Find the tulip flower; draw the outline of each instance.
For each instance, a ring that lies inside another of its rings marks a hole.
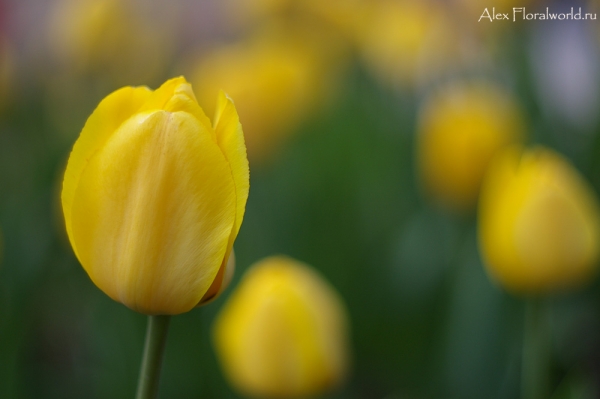
[[[283,142],[307,114],[316,97],[319,79],[318,62],[313,52],[304,45],[294,40],[290,41],[269,35],[252,41],[220,48],[206,56],[196,64],[192,78],[199,103],[210,112],[213,103],[212,99],[221,88],[234,98],[241,117],[244,122],[244,129],[249,158],[254,162],[263,162],[271,157]]]
[[[369,23],[370,9],[372,2],[365,0],[331,0],[326,2],[318,0],[307,0],[300,3],[306,13],[312,15],[332,28],[350,41],[355,42],[359,33],[364,26]]]
[[[473,82],[469,84],[455,84],[440,90],[428,99],[422,109],[419,121],[417,143],[417,160],[424,191],[439,203],[453,210],[464,211],[470,209],[476,203],[482,179],[489,163],[497,151],[509,145],[520,141],[524,135],[525,127],[519,107],[515,100],[502,90],[490,84]]]
[[[438,74],[440,67],[447,67],[454,56],[457,41],[456,30],[439,5],[432,1],[394,0],[385,0],[377,2],[371,2],[367,22],[358,24],[357,38],[361,54],[368,68],[383,85],[395,87],[413,86],[423,75]]]
[[[479,238],[481,251],[487,271],[493,279],[510,291],[529,294],[542,294],[575,287],[590,281],[597,271],[600,252],[600,205],[593,190],[568,161],[554,151],[540,147],[521,153],[519,148],[511,148],[501,153],[493,162],[483,184],[479,207]]]
[[[190,84],[180,77],[168,81],[155,91],[142,87],[126,87],[114,92],[101,101],[86,123],[70,155],[63,182],[62,203],[67,233],[76,256],[94,283],[111,298],[139,312],[152,315],[172,315],[185,312],[212,299],[222,291],[233,264],[228,261],[243,218],[249,187],[249,170],[241,127],[233,102],[223,93],[218,96],[215,121],[211,123],[197,103]]]
[[[214,327],[214,341],[217,353],[226,375],[234,386],[243,393],[254,397],[277,398],[293,398],[317,395],[340,384],[348,372],[348,322],[345,308],[338,294],[317,272],[304,264],[289,258],[279,256],[264,259],[249,269],[217,318]]]

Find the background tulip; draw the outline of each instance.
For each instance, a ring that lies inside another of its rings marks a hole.
[[[102,101],[88,120],[70,156],[63,184],[62,201],[68,235],[76,255],[94,283],[112,298],[139,312],[150,314],[176,314],[185,312],[216,295],[221,289],[225,268],[242,221],[249,187],[249,173],[241,127],[233,103],[222,92],[219,97],[213,126],[196,102],[191,86],[182,77],[168,81],[154,92],[145,87],[126,87],[111,94]]]
[[[258,163],[272,157],[275,152],[306,115],[317,98],[317,89],[320,85],[318,64],[314,54],[304,43],[270,34],[248,42],[220,48],[202,59],[195,67],[192,77],[199,103],[210,113],[215,95],[222,89],[236,99],[236,105],[244,122],[245,137],[250,161]]]
[[[588,281],[596,273],[600,251],[600,208],[597,197],[586,181],[579,174],[563,157],[551,150],[539,147],[522,153],[519,148],[512,148],[502,153],[493,163],[483,185],[479,208],[479,237],[481,251],[489,274],[504,287],[512,291],[537,294],[573,287]]]
[[[437,2],[425,1],[383,1],[369,2],[369,18],[358,25],[356,34],[362,57],[369,69],[384,87],[411,87],[425,75],[438,74],[441,69],[450,67],[453,62],[453,55],[457,41],[456,30],[452,25],[452,21],[446,17],[445,11]]]
[[[256,264],[247,272],[240,284],[219,315],[214,327],[214,342],[223,367],[232,384],[242,392],[251,396],[282,398],[317,395],[338,384],[345,378],[348,367],[348,355],[347,316],[343,303],[335,291],[316,271],[297,261],[284,257],[270,257]]]
[[[489,83],[473,82],[464,84],[456,83],[433,94],[426,102],[421,111],[418,130],[417,145],[418,166],[424,190],[438,202],[452,209],[464,210],[474,206],[479,192],[479,188],[489,162],[497,151],[507,145],[519,141],[524,135],[524,125],[518,103],[500,88]]]

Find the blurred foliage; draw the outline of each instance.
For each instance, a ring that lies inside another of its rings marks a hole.
[[[158,81],[194,70],[191,59],[207,59],[213,52],[245,43],[276,20],[276,26],[303,27],[319,39],[300,39],[304,45],[320,44],[336,66],[331,72],[316,75],[324,81],[309,84],[327,91],[293,121],[268,161],[251,161],[251,186],[245,219],[235,245],[238,269],[228,291],[215,302],[172,319],[161,383],[162,398],[239,398],[223,378],[209,339],[213,320],[249,264],[269,255],[284,254],[314,266],[340,293],[349,309],[354,360],[352,374],[346,385],[325,398],[514,398],[519,396],[524,303],[489,281],[478,250],[475,209],[459,214],[440,208],[421,192],[415,157],[417,116],[430,94],[440,85],[458,79],[487,79],[513,94],[522,105],[528,121],[527,143],[544,144],[565,156],[591,184],[596,194],[600,188],[599,90],[600,32],[596,21],[566,21],[476,22],[484,8],[474,1],[428,1],[437,16],[454,24],[448,32],[438,20],[414,27],[416,32],[435,30],[434,38],[449,39],[457,47],[432,58],[431,42],[407,41],[402,25],[378,26],[369,17],[383,1],[332,1],[327,8],[318,1],[182,0],[168,2],[130,0],[136,27],[162,33],[157,43],[125,22],[117,27],[126,39],[91,31],[105,45],[102,52],[86,49],[76,68],[48,45],[53,27],[70,22],[54,20],[63,2],[32,0],[0,0],[0,228],[4,240],[0,268],[0,398],[133,398],[147,319],[111,300],[93,285],[73,255],[64,234],[58,196],[67,155],[86,119],[103,96],[125,84],[146,84],[155,89]],[[580,292],[544,298],[550,314],[552,388],[556,398],[596,398],[600,390],[600,289],[596,280]],[[532,11],[575,6],[587,10],[587,3],[537,1],[526,4]],[[285,89],[260,110],[267,116],[288,99]],[[5,65],[10,65],[10,95],[4,91]],[[388,38],[408,43],[405,52],[387,53],[399,47]],[[408,15],[396,10],[378,23]],[[387,7],[394,7],[415,2],[386,0]],[[393,80],[382,78],[381,72],[399,72]],[[378,47],[365,52],[364,44],[375,40]],[[376,30],[365,37],[365,26]],[[255,4],[262,8],[243,13]],[[100,24],[92,29],[113,29]]]

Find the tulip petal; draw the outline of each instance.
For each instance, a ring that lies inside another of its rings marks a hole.
[[[226,257],[227,262],[222,264],[212,284],[204,295],[200,302],[199,301],[198,306],[204,305],[211,302],[215,299],[227,288],[233,277],[235,269],[235,256],[232,250]]]
[[[263,260],[249,269],[217,318],[214,328],[214,339],[217,352],[229,378],[246,395],[254,397],[312,397],[340,383],[346,375],[350,359],[348,355],[347,316],[343,302],[334,289],[315,272],[300,262],[281,256],[275,256]]]
[[[236,215],[234,224],[228,246],[228,253],[229,253],[240,229],[244,214],[249,191],[249,167],[243,133],[237,112],[233,102],[222,90],[218,97],[214,121],[214,128],[218,144],[224,154],[230,165],[236,192]]]
[[[147,99],[152,92],[146,87],[125,87],[114,92],[101,101],[99,105],[88,119],[71,153],[64,177],[62,196],[62,202],[67,231],[70,241],[73,242],[73,236],[71,226],[71,211],[76,189],[83,171],[93,154],[98,151],[123,122],[131,117]],[[79,256],[74,246],[75,254]]]
[[[578,173],[563,157],[547,149],[537,148],[524,152],[516,147],[504,151],[492,163],[482,187],[479,209],[479,237],[483,258],[489,274],[506,288],[519,293],[545,293],[576,287],[589,279],[597,269],[596,265],[600,250],[598,243],[600,239],[600,213],[595,195]]]
[[[140,112],[157,110],[161,109],[171,112],[183,111],[194,115],[207,131],[210,132],[214,140],[214,132],[210,121],[198,104],[190,84],[186,81],[184,77],[178,77],[169,80],[156,90],[152,94],[140,109]]]
[[[228,162],[208,132],[194,116],[184,112],[156,111],[138,114],[122,125],[90,160],[81,177],[73,205],[72,229],[76,248],[83,266],[95,283],[114,299],[141,313],[152,314],[176,314],[185,312],[197,305],[214,280],[225,256],[235,217],[235,189]]]

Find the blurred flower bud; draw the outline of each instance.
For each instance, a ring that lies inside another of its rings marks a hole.
[[[443,205],[455,210],[468,210],[475,205],[484,173],[491,159],[498,150],[509,144],[517,142],[524,136],[525,127],[519,107],[511,97],[501,89],[490,84],[473,82],[469,84],[454,84],[439,91],[428,99],[422,109],[419,120],[417,143],[417,157],[421,180],[426,192]]]
[[[360,31],[358,40],[362,55],[367,65],[377,78],[386,86],[399,87],[411,86],[426,75],[435,75],[451,63],[457,40],[455,33],[455,29],[438,4],[427,1],[399,0],[387,0],[378,2],[373,2],[368,19],[368,23],[359,26]]]
[[[261,38],[251,42],[220,48],[200,61],[195,67],[192,79],[199,102],[210,114],[214,96],[222,89],[234,99],[241,118],[244,122],[244,130],[250,162],[263,161],[273,155],[288,135],[293,131],[306,115],[317,97],[319,66],[313,53],[299,42],[273,37]]]
[[[185,312],[215,297],[225,286],[224,281],[234,263],[228,261],[243,218],[249,186],[249,173],[241,127],[233,102],[221,92],[217,102],[215,119],[212,125],[196,101],[190,85],[181,77],[168,81],[155,91],[142,87],[125,87],[107,96],[88,119],[71,153],[63,182],[62,203],[67,233],[75,254],[94,283],[112,298],[139,312],[149,314],[176,314]]]
[[[318,395],[340,384],[347,375],[349,361],[348,322],[345,308],[339,295],[317,272],[306,265],[286,257],[270,257],[254,265],[245,275],[217,318],[214,328],[214,340],[217,353],[226,375],[234,386],[246,395],[273,398],[294,398]]]
[[[588,281],[595,274],[598,264],[600,237],[600,209],[596,195],[588,184],[562,156],[548,149],[540,147],[521,153],[520,148],[511,148],[501,153],[492,163],[483,184],[479,207],[479,234],[480,246],[485,265],[491,277],[509,290],[524,293],[539,294],[577,286]]]
[[[370,8],[370,2],[363,0],[332,0],[328,1],[314,0],[306,0],[300,2],[305,12],[318,18],[336,30],[347,39],[353,42],[357,41],[357,36],[364,26],[369,23],[368,19]]]

